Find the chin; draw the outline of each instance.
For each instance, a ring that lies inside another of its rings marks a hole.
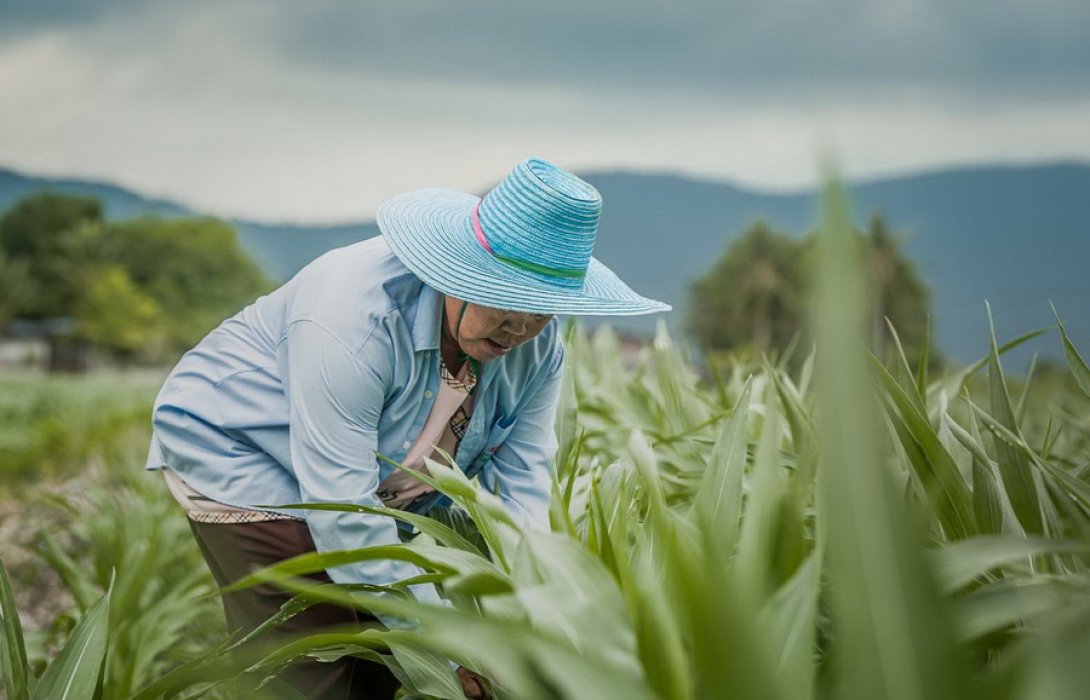
[[[498,358],[495,356],[487,353],[477,352],[472,352],[470,353],[466,353],[469,357],[481,363],[489,362]]]

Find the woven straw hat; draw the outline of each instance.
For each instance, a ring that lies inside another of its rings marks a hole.
[[[473,195],[442,189],[420,189],[387,200],[378,210],[377,223],[394,253],[419,279],[440,292],[474,304],[522,312],[567,315],[638,315],[670,310],[670,305],[640,296],[591,255],[603,203],[600,195],[589,183],[543,160],[532,159],[520,162],[504,180],[481,199]]]

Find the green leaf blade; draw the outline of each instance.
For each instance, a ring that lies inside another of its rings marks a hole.
[[[21,625],[5,565],[0,561],[0,609],[4,630],[0,652],[0,670],[3,674],[7,696],[10,700],[25,700],[29,699],[31,676],[27,661],[26,649]]]
[[[108,591],[87,610],[73,631],[61,652],[48,667],[37,685],[33,696],[35,700],[93,700],[97,694],[106,653],[109,630],[109,612],[112,589]]]

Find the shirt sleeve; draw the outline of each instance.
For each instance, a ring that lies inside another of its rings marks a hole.
[[[347,503],[372,506],[382,505],[375,494],[380,479],[376,455],[379,420],[384,402],[386,381],[393,368],[392,344],[380,325],[358,351],[350,348],[316,321],[294,321],[277,353],[290,407],[290,450],[292,466],[304,503]],[[399,543],[396,524],[391,518],[376,515],[323,511],[307,511],[305,516],[318,552],[324,552]],[[380,560],[360,562],[327,570],[332,580],[338,583],[365,583],[386,585],[423,573],[419,567],[403,561]],[[418,599],[437,604],[441,602],[433,584],[413,585],[412,590]],[[382,618],[389,625],[399,623]]]
[[[481,472],[482,485],[490,491],[497,492],[508,510],[521,525],[541,531],[549,531],[549,506],[552,489],[552,469],[558,445],[555,427],[556,413],[561,391],[563,370],[563,347],[558,341],[546,375],[526,401],[515,419],[512,431],[498,448]]]

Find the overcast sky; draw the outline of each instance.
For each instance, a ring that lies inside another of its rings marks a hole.
[[[612,0],[168,0],[0,0],[0,165],[38,174],[101,178],[220,214],[271,220],[332,221],[369,216],[386,196],[425,185],[480,191],[526,156],[544,157],[572,169],[625,168],[682,172],[782,190],[812,183],[822,153],[832,153],[846,174],[863,177],[950,164],[1090,158],[1090,2],[1080,0],[767,0],[763,2]]]

